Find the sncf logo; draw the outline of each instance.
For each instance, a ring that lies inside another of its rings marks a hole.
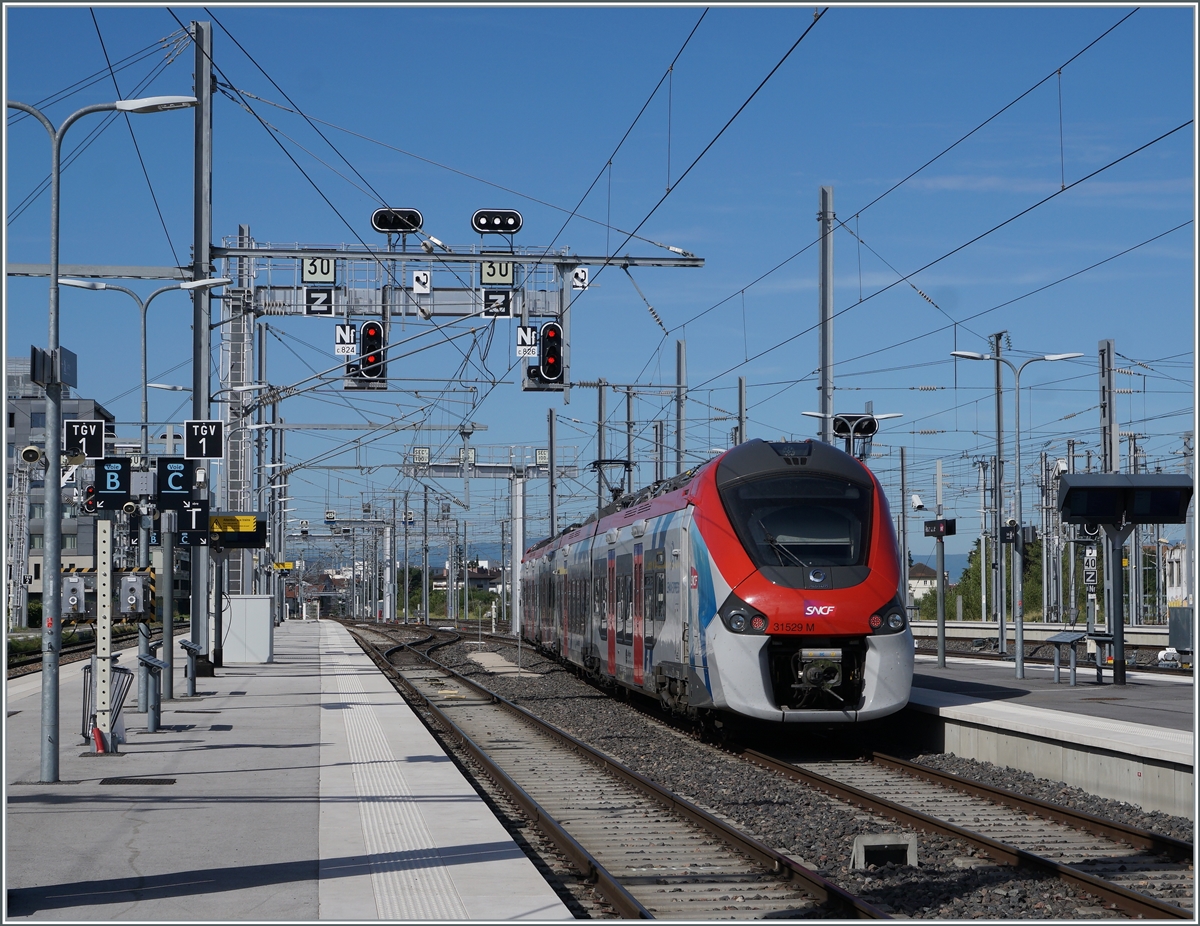
[[[806,605],[805,612],[805,616],[828,616],[833,614],[836,606],[826,605],[822,606],[818,605]]]

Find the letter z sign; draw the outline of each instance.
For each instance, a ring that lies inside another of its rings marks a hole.
[[[219,459],[223,457],[223,423],[218,420],[209,421],[189,420],[184,422],[184,457],[189,460],[202,459]]]

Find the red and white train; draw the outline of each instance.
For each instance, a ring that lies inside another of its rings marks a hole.
[[[855,457],[815,440],[785,443],[751,440],[688,472],[621,500],[590,519],[528,549],[521,565],[523,634],[536,645],[596,677],[658,698],[667,708],[691,715],[714,711],[788,723],[835,723],[871,720],[902,709],[909,699],[913,669],[913,640],[898,589],[900,563],[886,497],[877,478]]]

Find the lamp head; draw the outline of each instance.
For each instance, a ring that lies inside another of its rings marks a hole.
[[[94,281],[77,280],[65,278],[59,278],[57,283],[61,286],[66,286],[91,290],[103,290],[107,288],[107,284],[102,282]]]
[[[186,281],[180,284],[179,288],[185,290],[192,290],[222,286],[232,282],[231,278],[216,278],[212,279],[206,279]]]
[[[188,96],[157,96],[153,97],[116,101],[114,108],[119,111],[138,113],[152,113],[185,108],[190,108],[196,106],[198,101],[196,97]]]

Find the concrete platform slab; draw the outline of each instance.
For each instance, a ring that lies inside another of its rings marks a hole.
[[[569,912],[411,711],[342,627],[330,622],[287,622],[277,630],[274,664],[217,668],[215,677],[197,679],[198,697],[164,702],[161,732],[149,734],[132,698],[126,705],[129,740],[120,757],[92,757],[78,734],[82,694],[82,664],[61,669],[60,784],[39,784],[40,676],[16,680],[6,687],[6,919],[184,921],[438,919],[571,919]],[[185,691],[181,667],[176,670],[175,691]]]

